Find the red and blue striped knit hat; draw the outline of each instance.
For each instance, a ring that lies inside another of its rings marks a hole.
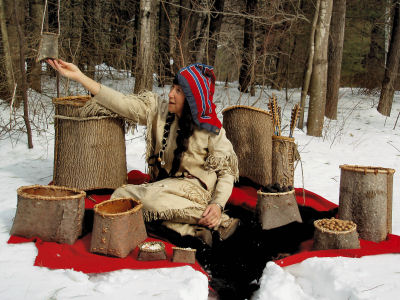
[[[215,134],[219,134],[222,124],[218,118],[215,110],[216,106],[213,102],[213,98],[215,87],[215,77],[213,67],[204,64],[196,63],[183,68],[177,73],[176,78],[177,82],[181,86],[190,107],[194,122],[199,127]]]

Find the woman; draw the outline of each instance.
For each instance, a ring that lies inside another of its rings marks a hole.
[[[136,95],[125,95],[100,84],[84,75],[76,65],[59,60],[47,60],[47,62],[62,75],[80,83],[94,96],[92,101],[130,121],[147,126],[146,144],[147,143],[146,157],[149,164],[149,172],[153,182],[141,185],[125,185],[119,188],[112,194],[112,198],[121,197],[135,197],[143,203],[143,213],[146,221],[163,220],[163,225],[181,234],[198,237],[210,246],[212,242],[211,229],[217,230],[222,241],[232,235],[238,224],[238,219],[231,218],[222,211],[232,191],[234,181],[238,179],[237,157],[215,112],[215,105],[212,101],[215,87],[215,77],[212,67],[201,64],[194,64],[180,70],[175,78],[169,94],[169,101],[163,101],[157,94],[146,92]]]

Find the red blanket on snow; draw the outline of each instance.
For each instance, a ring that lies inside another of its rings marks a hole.
[[[12,235],[7,243],[21,243],[34,241],[38,250],[38,254],[35,261],[35,266],[42,266],[54,269],[72,269],[86,273],[98,273],[111,271],[128,268],[133,269],[142,269],[172,267],[182,266],[186,264],[171,262],[172,250],[172,244],[164,242],[166,244],[167,260],[154,261],[137,261],[138,247],[133,251],[125,259],[109,257],[101,255],[93,254],[89,252],[91,235],[89,234],[76,242],[74,245],[61,244],[50,242],[44,242],[39,239],[29,239],[13,236]],[[356,257],[388,253],[400,253],[400,237],[395,235],[389,235],[388,239],[379,243],[375,243],[370,241],[360,240],[361,245],[361,249],[325,250],[315,251],[311,251],[312,244],[312,240],[304,242],[299,253],[277,261],[275,262],[281,266],[286,266],[300,262],[311,257],[333,257],[337,256]],[[310,206],[319,211],[329,210],[338,206],[310,191],[300,189],[296,189],[296,199],[299,204]],[[247,186],[243,186],[239,188],[235,187],[229,200],[230,204],[242,206],[250,209],[254,209],[257,201],[256,189]],[[97,195],[93,194],[85,200],[85,205],[87,209],[91,209],[96,204],[108,199],[110,195]],[[131,171],[128,176],[130,184],[140,184],[149,179],[147,175],[137,171]],[[191,267],[206,274],[199,264],[197,263]],[[148,241],[155,240],[149,237]]]

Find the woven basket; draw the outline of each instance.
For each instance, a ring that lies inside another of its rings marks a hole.
[[[287,137],[283,136],[277,136],[273,135],[272,138],[272,183],[278,183],[284,186],[294,186],[294,165],[296,146],[294,142],[294,138]]]
[[[283,226],[290,223],[295,221],[302,222],[302,221],[296,200],[294,189],[288,192],[276,193],[265,193],[258,189],[257,194],[257,202],[256,209],[259,221],[262,226],[262,229],[266,230]]]
[[[59,34],[47,32],[43,32],[41,36],[39,47],[38,54],[36,58],[36,62],[49,58],[56,59],[58,58],[58,44]]]
[[[73,244],[82,232],[82,225],[84,213],[86,193],[75,189],[57,186],[49,186],[33,185],[31,186],[23,186],[17,189],[18,198],[17,209],[12,228],[10,234],[26,237],[26,238],[37,237],[45,241]]]
[[[313,249],[316,250],[339,249],[356,249],[360,248],[360,243],[358,238],[357,227],[355,223],[351,222],[351,228],[347,230],[341,231],[335,230],[331,230],[324,227],[320,224],[325,220],[322,219],[314,221],[314,228],[315,226],[314,236]]]
[[[95,211],[91,243],[91,252],[120,257],[125,257],[137,246],[147,238],[147,235],[142,214],[142,206],[141,202],[132,198],[117,198],[102,202],[94,206],[94,213]]]
[[[262,185],[267,185],[273,183],[271,179],[272,144],[273,126],[272,118],[269,112],[254,107],[238,105],[226,108],[223,112],[223,127],[225,128],[227,137],[232,143],[234,150],[237,155],[239,164],[239,175],[250,179],[256,183]]]
[[[127,179],[125,140],[124,122],[120,119],[112,117],[92,117],[84,118],[79,116],[83,105],[91,98],[88,96],[72,96],[70,97],[52,99],[55,106],[55,140],[54,161],[53,180],[54,184],[86,190],[102,189],[105,188],[114,189],[126,183]]]
[[[339,198],[339,217],[342,219],[351,220],[357,224],[359,236],[363,239],[378,242],[387,239],[387,234],[392,232],[392,209],[393,179],[394,169],[368,166],[346,165],[341,165],[340,191]]]

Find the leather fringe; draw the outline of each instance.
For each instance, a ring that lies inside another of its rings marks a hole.
[[[229,154],[224,156],[223,156],[211,154],[208,156],[205,162],[204,167],[206,170],[211,171],[222,173],[222,174],[227,173],[233,176],[234,176],[235,182],[238,181],[239,177],[238,160],[236,154],[233,152]]]

